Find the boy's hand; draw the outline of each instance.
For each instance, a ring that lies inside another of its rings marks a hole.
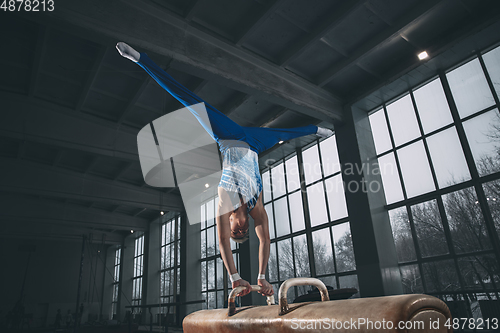
[[[261,291],[260,289],[259,293],[265,296],[270,296],[274,294],[274,291],[272,286],[264,279],[259,279],[257,282],[260,287],[261,285]]]
[[[241,279],[238,280],[233,282],[232,283],[232,287],[233,289],[239,286],[243,286],[247,288],[248,289],[244,290],[237,295],[238,296],[243,296],[249,294],[251,291],[251,287],[250,283],[245,280]]]

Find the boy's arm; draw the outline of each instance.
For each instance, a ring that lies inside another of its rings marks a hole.
[[[229,275],[237,273],[237,270],[233,258],[230,243],[230,225],[229,218],[231,209],[228,213],[228,208],[223,206],[231,203],[227,194],[223,189],[219,188],[219,205],[217,208],[217,215],[216,219],[219,241],[219,249],[225,266]],[[248,288],[237,295],[239,296],[243,296],[251,292],[250,282],[240,279],[232,282],[232,287],[233,289],[238,286],[245,286]],[[227,213],[219,214],[225,210]]]
[[[259,276],[265,275],[266,270],[270,254],[270,237],[269,232],[268,217],[264,207],[262,203],[262,192],[254,208],[250,213],[250,214],[254,220],[255,228],[256,233],[259,239]],[[263,289],[259,292],[263,295],[273,295],[274,293],[272,286],[268,282],[264,279],[258,279],[258,283]]]

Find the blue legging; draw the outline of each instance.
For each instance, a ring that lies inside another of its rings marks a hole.
[[[287,141],[299,137],[317,133],[318,126],[312,125],[285,129],[278,128],[244,127],[237,124],[221,112],[203,100],[178,82],[151,60],[145,53],[141,53],[139,62],[137,62],[155,81],[181,103],[188,108],[217,143],[219,144],[221,151],[225,150],[227,144],[226,140],[234,141],[232,140],[242,141],[248,144],[258,154],[274,146],[280,141]],[[205,124],[202,118],[189,106],[204,102],[210,124]]]

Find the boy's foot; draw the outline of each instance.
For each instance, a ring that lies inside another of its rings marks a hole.
[[[121,55],[126,58],[132,60],[130,61],[138,62],[140,58],[140,53],[138,52],[127,44],[123,42],[118,42],[116,46],[117,49],[120,54]]]
[[[333,131],[327,128],[318,127],[316,134],[317,135],[320,137],[326,138],[331,136],[332,134],[333,136]]]

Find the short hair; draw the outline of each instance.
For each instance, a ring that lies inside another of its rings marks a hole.
[[[235,238],[231,236],[230,237],[234,242],[239,243],[243,243],[249,239],[249,235],[248,235],[249,233],[247,228],[247,231],[244,236],[239,238]]]

